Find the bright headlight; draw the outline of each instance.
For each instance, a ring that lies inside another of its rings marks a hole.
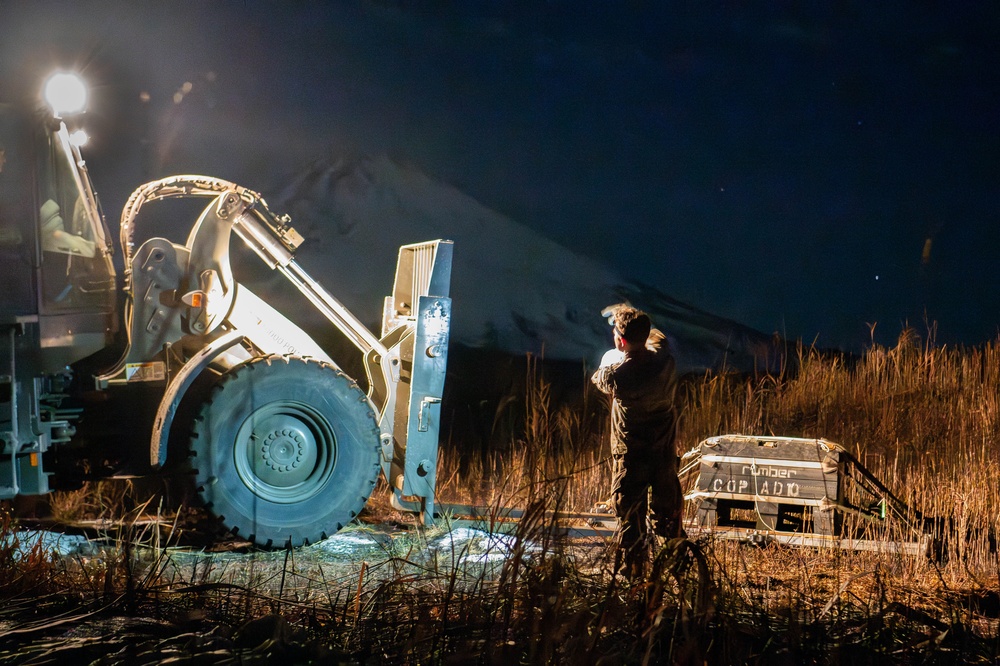
[[[87,96],[87,89],[82,79],[75,74],[60,72],[50,76],[45,85],[44,92],[44,99],[52,110],[54,116],[59,117],[83,112],[86,108]]]
[[[89,141],[89,137],[84,129],[78,129],[70,134],[70,141],[72,145],[78,148],[82,147]]]

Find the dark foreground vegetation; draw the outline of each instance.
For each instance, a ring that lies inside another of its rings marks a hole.
[[[826,664],[1000,664],[1000,567],[996,547],[1000,515],[1000,343],[967,349],[942,348],[907,331],[893,348],[874,347],[858,359],[801,351],[794,376],[705,376],[685,382],[680,444],[686,450],[710,435],[740,433],[824,438],[844,446],[908,505],[928,517],[937,547],[933,556],[747,545],[703,536],[654,545],[648,575],[632,582],[613,575],[614,546],[600,538],[571,540],[551,536],[547,509],[587,510],[607,496],[609,485],[604,403],[587,388],[583,371],[576,400],[557,399],[542,363],[529,362],[523,390],[495,407],[493,444],[474,450],[446,441],[438,474],[441,499],[529,507],[515,534],[497,540],[451,541],[448,525],[421,532],[378,500],[377,491],[362,523],[347,530],[379,545],[337,557],[318,547],[271,553],[232,551],[212,554],[181,547],[188,514],[180,511],[168,526],[146,521],[161,505],[129,484],[95,486],[52,498],[52,512],[65,519],[106,518],[123,528],[71,553],[55,554],[41,537],[22,531],[8,512],[0,529],[0,663],[64,664],[227,663],[307,663]],[[903,528],[879,532],[888,541],[907,537]]]

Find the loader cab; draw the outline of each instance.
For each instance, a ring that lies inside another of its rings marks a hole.
[[[55,372],[110,345],[116,328],[115,273],[106,229],[80,153],[65,122],[42,113],[26,113],[13,105],[0,103],[0,255],[0,324],[37,329],[39,372]]]
[[[32,198],[31,193],[30,165],[33,161],[30,157],[29,143],[25,134],[26,128],[11,104],[0,104],[0,262],[4,266],[0,273],[0,319],[5,323],[14,323],[17,317],[37,313],[37,307],[34,284],[35,226],[36,222],[31,215]]]

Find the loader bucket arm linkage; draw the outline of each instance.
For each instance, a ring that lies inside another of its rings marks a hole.
[[[296,262],[294,252],[304,239],[290,226],[290,218],[273,214],[260,194],[224,180],[200,176],[176,176],[149,183],[134,191],[123,210],[120,229],[121,243],[125,259],[125,289],[129,292],[132,281],[131,266],[135,220],[142,205],[148,201],[185,197],[218,197],[216,213],[221,220],[231,221],[231,230],[271,268],[280,272],[362,352],[369,385],[368,396],[378,420],[382,449],[382,468],[393,493],[392,502],[397,508],[417,512],[426,525],[433,520],[438,437],[451,317],[450,280],[453,242],[438,240],[400,247],[393,294],[385,299],[380,339]],[[168,425],[154,433],[153,452],[164,452],[169,423],[186,386],[168,390],[157,418],[158,426]],[[192,380],[182,372],[176,379]]]

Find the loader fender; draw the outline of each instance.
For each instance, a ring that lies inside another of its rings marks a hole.
[[[170,382],[159,405],[153,427],[150,444],[150,463],[155,470],[161,468],[166,462],[170,429],[178,407],[188,389],[200,373],[217,357],[240,342],[245,337],[237,330],[233,330],[216,339],[201,350],[190,359]]]

